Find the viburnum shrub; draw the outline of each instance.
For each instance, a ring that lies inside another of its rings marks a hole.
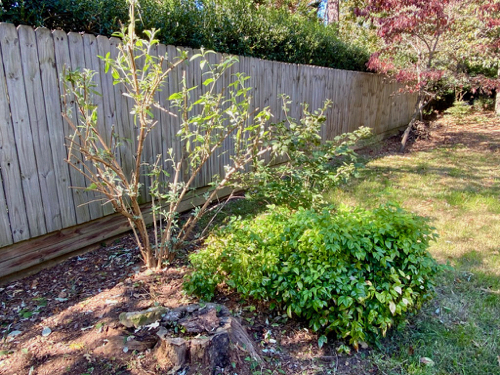
[[[283,105],[283,110],[286,120],[272,126],[273,135],[271,156],[276,158],[270,163],[262,159],[254,161],[252,173],[241,173],[239,177],[241,188],[247,191],[247,196],[271,204],[286,205],[294,209],[301,207],[317,207],[325,204],[324,197],[326,192],[330,190],[335,186],[346,182],[353,177],[357,177],[359,169],[364,165],[353,148],[362,140],[371,137],[371,129],[367,127],[362,127],[352,132],[339,135],[330,140],[322,139],[321,130],[326,120],[325,113],[331,103],[326,101],[323,108],[309,112],[307,104],[302,107],[303,115],[301,119],[295,119],[290,116],[290,98],[282,95]]]
[[[300,209],[294,212],[288,208],[272,206],[267,212],[256,217],[242,220],[235,219],[208,239],[206,247],[190,256],[194,272],[186,278],[185,287],[188,292],[209,300],[213,298],[218,285],[224,284],[245,296],[269,302],[270,307],[285,310],[289,317],[296,316],[305,319],[312,329],[326,335],[334,332],[338,337],[345,338],[357,349],[359,342],[374,341],[406,313],[420,308],[423,302],[431,297],[433,290],[432,277],[439,268],[427,251],[429,244],[437,235],[425,219],[405,211],[396,205],[388,204],[372,210],[330,207],[319,212],[312,209]],[[320,336],[320,343],[325,342],[327,336]]]

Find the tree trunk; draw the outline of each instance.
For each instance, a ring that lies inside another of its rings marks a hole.
[[[329,24],[334,23],[338,23],[339,21],[340,15],[339,6],[340,0],[327,0],[326,9],[325,11],[326,21]]]
[[[415,122],[419,116],[422,116],[422,111],[425,105],[425,100],[421,93],[420,95],[419,93],[415,107],[415,111],[403,135],[401,142],[400,152],[403,153],[405,149],[408,138]]]

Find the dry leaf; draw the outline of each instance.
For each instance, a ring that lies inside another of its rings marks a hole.
[[[435,362],[431,359],[427,357],[421,357],[420,359],[420,363],[425,364],[423,365],[429,366],[431,367],[435,365]]]

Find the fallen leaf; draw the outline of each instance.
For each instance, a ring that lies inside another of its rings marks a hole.
[[[427,366],[431,367],[435,365],[435,362],[431,359],[427,357],[421,357],[419,362]]]

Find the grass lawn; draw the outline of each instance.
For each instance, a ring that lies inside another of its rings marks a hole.
[[[428,146],[404,155],[386,155],[370,160],[360,179],[346,187],[331,192],[331,202],[370,207],[389,201],[398,202],[407,209],[429,218],[441,237],[430,248],[431,254],[442,264],[452,265],[438,276],[436,297],[415,316],[409,318],[405,326],[391,333],[371,355],[371,360],[382,374],[500,374],[500,122],[491,116],[475,114],[461,119],[445,117],[435,124],[431,136],[440,142],[422,142]],[[423,356],[432,359],[431,365],[420,363]]]

